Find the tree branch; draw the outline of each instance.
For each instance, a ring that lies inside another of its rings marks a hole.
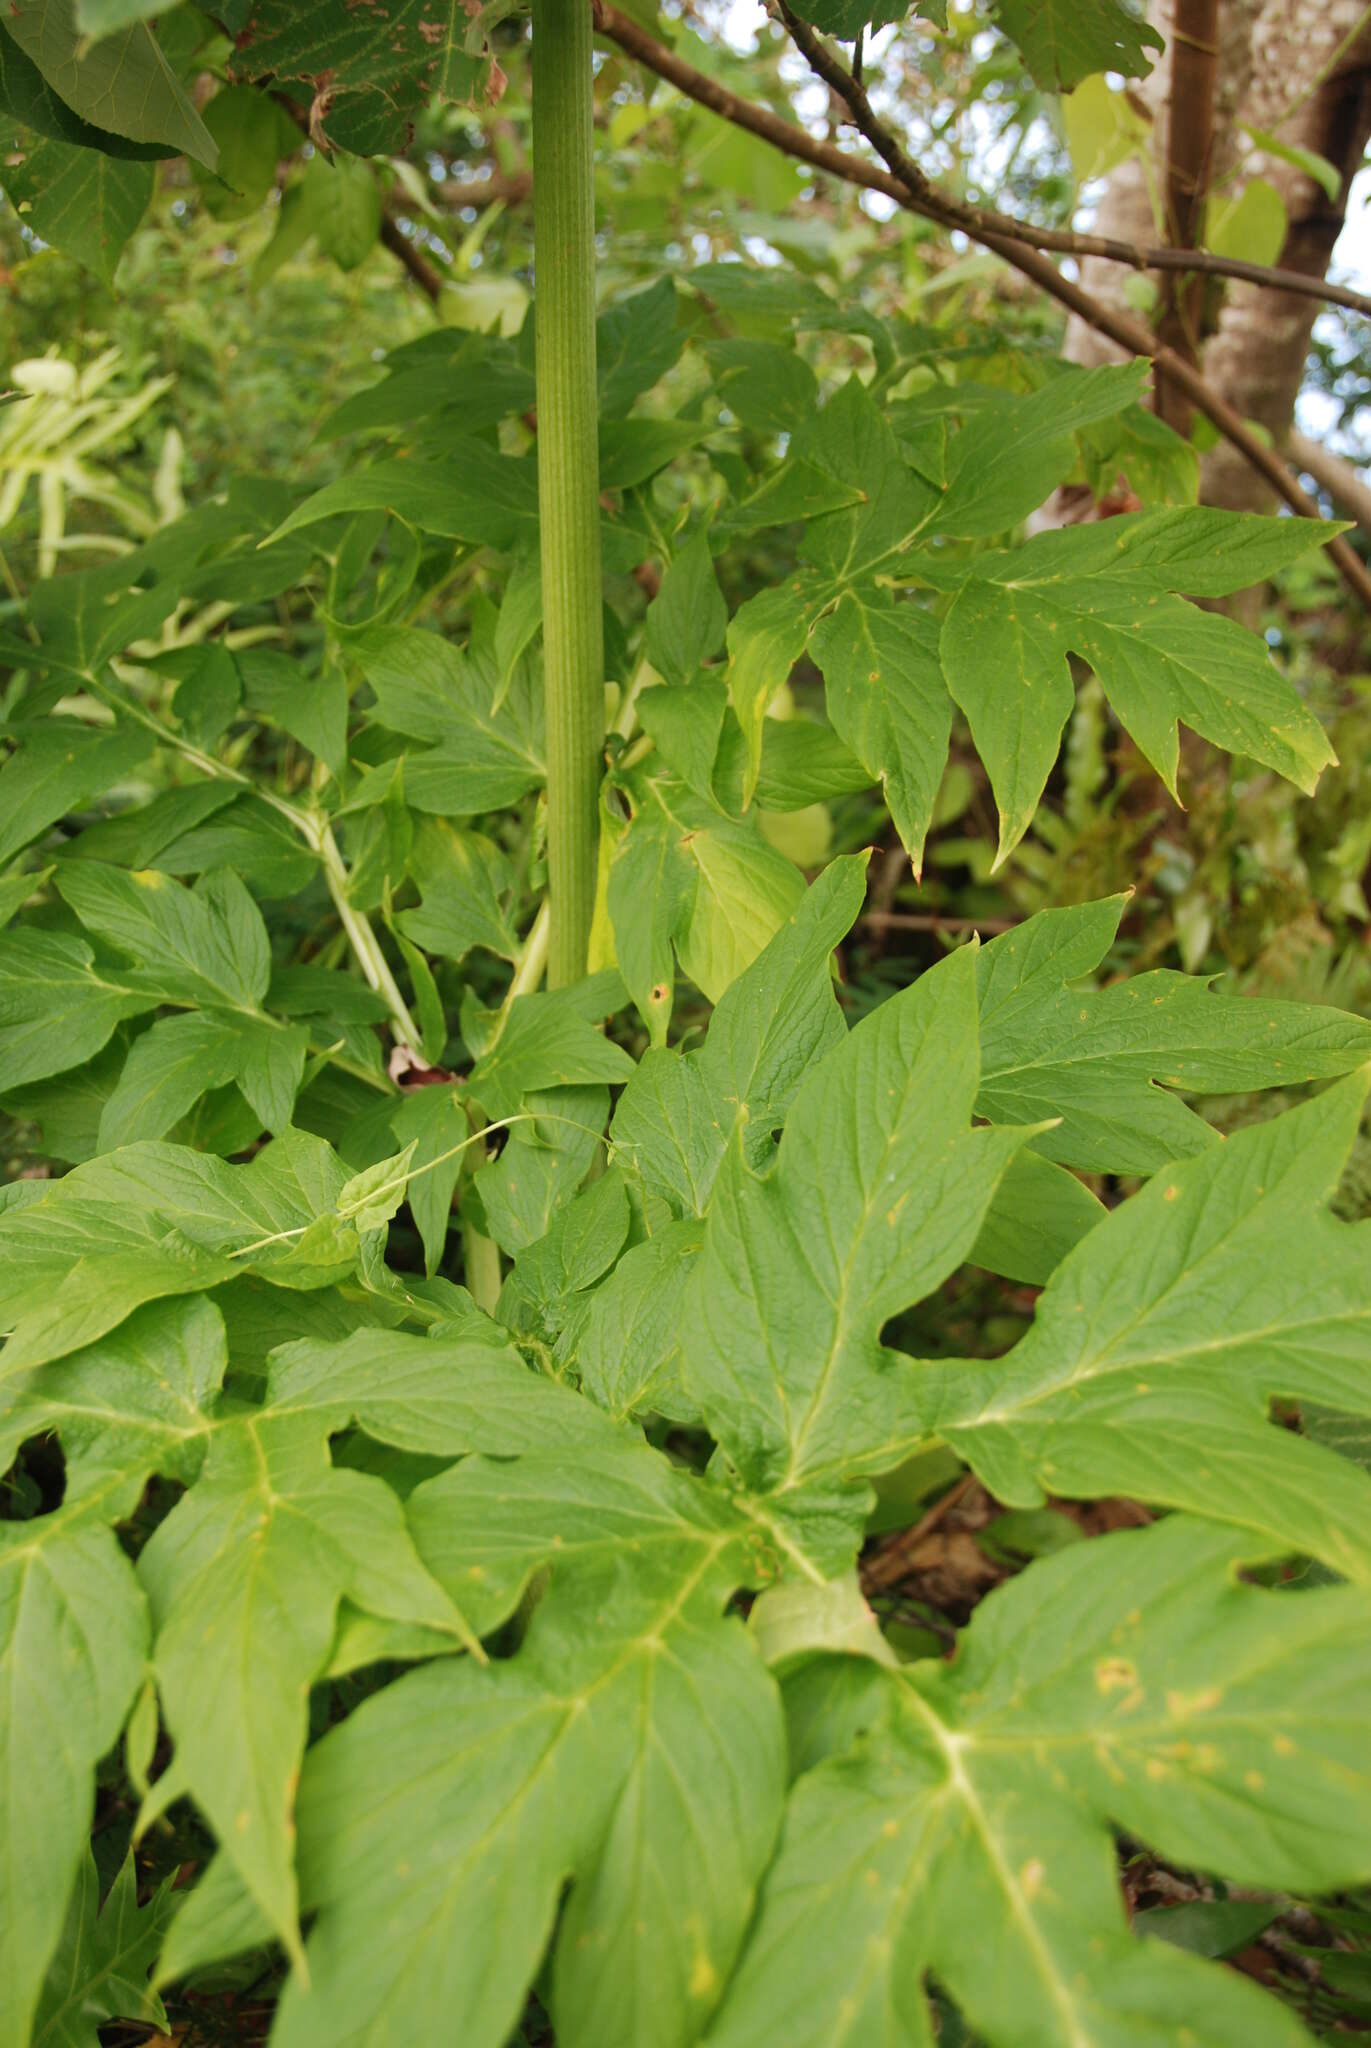
[[[598,29],[624,51],[693,100],[790,155],[836,177],[886,195],[906,210],[963,230],[1127,352],[1156,361],[1297,514],[1319,518],[1320,510],[1275,454],[1181,356],[1163,347],[1144,324],[1106,307],[1061,274],[1037,247],[1025,244],[1016,222],[1003,229],[987,226],[983,213],[943,198],[874,115],[863,89],[800,22],[793,25],[798,47],[814,62],[818,75],[840,91],[859,126],[889,167],[882,169],[814,137],[798,125],[736,95],[664,47],[606,0],[591,0]],[[1342,537],[1325,544],[1345,582],[1371,611],[1371,572]],[[1195,261],[1188,252],[1172,252],[1184,267]],[[1260,270],[1261,281],[1272,282],[1276,274]]]
[[[1174,249],[1193,250],[1200,239],[1211,167],[1218,62],[1219,0],[1177,0],[1171,51],[1171,77],[1165,127],[1164,202],[1167,238]],[[1202,275],[1171,273],[1166,276],[1156,328],[1160,340],[1197,366],[1204,296]],[[1188,432],[1191,406],[1163,373],[1157,377],[1156,413],[1179,433]]]
[[[380,231],[380,241],[401,263],[431,302],[436,304],[442,293],[442,280],[411,239],[404,232],[388,208],[383,214]]]
[[[1371,488],[1351,462],[1297,431],[1290,435],[1288,445],[1290,456],[1345,513],[1354,518],[1365,533],[1371,537]]]
[[[908,210],[982,240],[984,229],[1046,252],[1079,257],[1092,256],[1142,271],[1187,272],[1231,278],[1341,306],[1371,317],[1371,295],[1296,271],[1220,256],[1208,251],[1139,244],[1087,232],[1040,227],[989,208],[972,206],[943,193],[910,161],[917,183],[911,192],[896,192],[890,179],[765,108],[755,106],[700,73],[652,37],[607,0],[591,0],[598,30],[631,56],[694,100],[792,155],[840,177],[886,194]]]
[[[497,170],[482,178],[466,180],[445,180],[436,185],[437,196],[454,212],[467,208],[479,209],[501,201],[512,205],[521,203],[532,195],[532,173],[526,170],[504,173]]]

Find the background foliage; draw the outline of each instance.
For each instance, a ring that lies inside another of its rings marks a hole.
[[[498,9],[20,2],[0,22],[8,398],[0,416],[4,760],[0,768],[0,1276],[7,1909],[0,1918],[0,2041],[428,2041],[604,2043],[1299,2042],[1368,2023],[1366,1287],[1366,630],[1307,525],[1197,506],[1203,438],[1159,422],[1136,366],[1069,367],[1052,310],[995,261],[782,156],[603,44],[594,79],[607,739],[597,920],[586,981],[539,993],[546,876],[527,23]],[[1084,177],[1139,143],[1106,73],[1140,76],[1160,39],[1113,0],[1063,10],[929,11],[867,54],[879,101],[947,185],[1050,227],[1070,222]],[[633,11],[711,79],[821,128],[839,120],[778,27],[739,51],[711,15]],[[1352,416],[1362,343],[1354,315],[1319,344]],[[1062,488],[1107,516],[1027,536]],[[807,15],[850,43],[870,12],[814,2]],[[1252,588],[1264,648],[1221,605]],[[1263,260],[1259,217],[1227,245]]]

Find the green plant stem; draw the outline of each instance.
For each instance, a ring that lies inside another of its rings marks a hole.
[[[330,825],[316,812],[304,810],[261,786],[251,777],[193,746],[132,699],[110,690],[100,678],[90,673],[86,678],[93,692],[117,710],[144,726],[206,776],[231,783],[259,797],[288,820],[320,860],[329,892],[347,940],[369,986],[385,1001],[390,1012],[392,1034],[398,1043],[417,1051],[420,1035],[368,919],[347,898],[347,871]]]
[[[316,843],[329,893],[367,984],[385,1001],[390,1012],[392,1034],[398,1043],[416,1052],[420,1045],[420,1034],[368,919],[349,902],[347,892],[348,875],[330,825],[323,824],[317,835]]]
[[[549,986],[562,987],[584,975],[595,899],[598,832],[598,790],[604,717],[603,644],[597,438],[593,165],[592,18],[586,0],[533,0],[533,139],[535,179],[536,389],[548,764]]]
[[[476,1305],[487,1314],[493,1314],[501,1290],[503,1278],[498,1245],[468,1222],[463,1222],[461,1229],[464,1282]]]
[[[510,985],[501,1006],[491,1044],[497,1042],[505,1027],[514,1001],[521,995],[535,991],[546,969],[550,923],[549,903],[544,899],[524,942]],[[465,1282],[478,1306],[492,1314],[500,1292],[502,1277],[499,1248],[465,1220],[461,1231]]]
[[[494,1037],[496,1042],[502,1033],[514,1001],[522,995],[536,991],[546,969],[550,939],[550,907],[545,898],[524,941],[509,988],[502,1003]]]
[[[621,738],[626,741],[632,738],[637,724],[637,707],[638,699],[652,671],[650,663],[643,659],[638,664],[624,692],[613,722],[612,730]]]

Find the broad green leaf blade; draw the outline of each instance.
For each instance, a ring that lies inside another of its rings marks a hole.
[[[779,2037],[796,2047],[926,2048],[933,2038],[921,1980],[932,1970],[987,2048],[1172,2048],[1187,2036],[1209,2048],[1303,2048],[1309,2038],[1290,2010],[1237,1975],[1131,1933],[1122,1906],[1111,1825],[1183,1868],[1212,1871],[1230,1881],[1318,1891],[1365,1872],[1371,1793],[1361,1721],[1371,1641],[1364,1593],[1341,1590],[1286,1597],[1234,1582],[1243,1547],[1214,1526],[1178,1517],[1150,1530],[1107,1536],[1035,1565],[980,1607],[952,1665],[930,1661],[874,1673],[865,1702],[866,1737],[800,1779],[749,1947],[709,2040],[710,2048],[760,2048]]]
[[[1059,1121],[1033,1141],[1036,1151],[1086,1171],[1149,1174],[1214,1142],[1212,1128],[1167,1089],[1198,1093],[1236,1093],[1335,1078],[1371,1058],[1371,1024],[1330,1007],[1214,995],[1204,980],[1162,970],[1141,974],[1094,992],[1074,986],[1097,969],[1112,944],[1127,898],[1040,912],[980,950],[976,966],[982,1057],[978,1112],[995,1122]]]
[[[728,692],[722,684],[698,675],[693,682],[643,690],[637,701],[637,722],[655,743],[656,751],[696,796],[711,800],[723,723],[728,715]]]
[[[22,126],[44,138],[119,158],[148,159],[171,153],[164,146],[139,144],[83,121],[52,88],[38,68],[17,43],[5,35],[0,22],[0,106]]]
[[[54,869],[50,865],[40,870],[20,872],[0,879],[0,932],[4,929],[31,898],[39,892],[51,878]]]
[[[403,151],[418,117],[434,93],[466,102],[475,96],[487,74],[487,59],[468,53],[469,15],[459,0],[386,0],[360,11],[343,0],[317,0],[302,10],[291,0],[262,0],[251,9],[251,36],[242,41],[235,57],[235,73],[249,83],[267,74],[312,85],[322,74],[330,76],[330,97],[325,116],[329,141],[363,155]]]
[[[794,10],[799,16],[824,32],[849,41],[854,40],[868,24],[878,28],[900,20],[909,12],[904,0],[804,0]],[[946,29],[945,0],[924,0],[918,11],[920,16]]]
[[[437,1663],[388,1687],[308,1757],[299,1807],[304,1898],[322,1909],[308,1948],[312,1989],[288,1986],[277,2029],[286,2048],[347,2048],[383,2023],[416,2038],[437,2037],[457,2013],[470,2048],[502,2048],[550,1933],[564,1880],[575,1878],[552,1963],[551,2000],[559,2038],[571,2048],[631,2048],[648,2039],[675,2048],[696,2039],[727,1978],[774,1835],[782,1789],[782,1739],[773,1687],[741,1628],[718,1617],[742,1563],[742,1531],[724,1498],[641,1446],[610,1456],[467,1465],[415,1495],[416,1531],[435,1572],[450,1587],[480,1585],[487,1560],[506,1602],[534,1556],[559,1560],[518,1656],[482,1669]],[[618,1540],[605,1541],[605,1515],[617,1517]]]
[[[536,540],[536,466],[531,459],[504,457],[475,440],[463,440],[446,461],[404,456],[383,459],[323,486],[303,502],[262,543],[274,545],[290,534],[343,513],[382,509],[433,535],[506,549]]]
[[[239,1090],[266,1130],[281,1137],[291,1126],[295,1103],[301,1085],[309,1049],[309,1034],[302,1026],[284,1026],[274,1017],[249,1018],[240,1016],[236,1020],[236,1049],[235,1078]]]
[[[5,1823],[0,1839],[0,2040],[25,2044],[50,1962],[58,1947],[93,1816],[95,1765],[113,1744],[142,1677],[148,1633],[145,1605],[131,1566],[112,1534],[66,1507],[36,1520],[0,1525],[0,1767]]]
[[[89,1851],[80,1866],[60,1944],[49,1969],[34,2027],[33,2048],[100,2048],[97,2026],[114,2018],[165,2028],[166,2014],[147,1980],[178,1907],[168,1878],[144,1907],[139,1908],[133,1854],[129,1851],[102,1904],[99,1897],[99,1880],[93,1855]]]
[[[1144,399],[1147,368],[1142,362],[1065,371],[1032,393],[1011,398],[1006,406],[988,404],[952,440],[948,452],[947,489],[938,506],[936,522],[939,532],[964,537],[1001,535],[1035,510],[1076,463],[1073,433],[1110,418]]]
[[[802,570],[784,585],[768,587],[747,600],[735,613],[727,629],[729,697],[748,747],[748,774],[754,784],[760,764],[763,725],[768,709],[807,645],[810,627],[831,592],[831,586],[815,572]],[[752,793],[745,779],[744,795]]]
[[[695,873],[695,885],[686,898],[686,907],[674,939],[681,968],[715,1004],[777,933],[804,893],[804,880],[795,866],[764,839],[753,820],[738,826],[720,814],[694,808],[684,791],[677,807],[687,828],[679,842]]]
[[[1176,592],[1191,597],[1228,595],[1265,581],[1346,529],[1345,522],[1294,520],[1288,517],[1266,517],[1211,507],[1186,506],[1128,515],[1035,536],[1028,551],[1018,550],[1019,578],[1037,588],[1092,575],[1125,582],[1136,592]]]
[[[610,418],[627,412],[638,397],[653,387],[680,357],[688,330],[678,324],[678,294],[672,278],[662,276],[642,290],[617,299],[600,314],[596,324],[596,361],[601,413]]]
[[[66,1461],[66,1503],[85,1503],[112,1520],[131,1514],[147,1481],[155,1472],[186,1485],[196,1477],[213,1429],[211,1417],[228,1362],[223,1320],[207,1300],[153,1302],[131,1315],[121,1328],[73,1356],[7,1377],[0,1391],[0,1457],[8,1464],[23,1440],[51,1430],[59,1436]]]
[[[484,1317],[460,1338],[422,1338],[399,1331],[359,1330],[341,1343],[305,1339],[276,1350],[270,1368],[270,1406],[277,1416],[316,1414],[333,1434],[351,1418],[372,1436],[406,1450],[455,1457],[478,1451],[499,1459],[550,1452],[560,1446],[576,1451],[617,1441],[617,1433],[600,1411],[555,1381],[528,1370],[506,1332]]]
[[[498,1042],[478,1059],[468,1078],[469,1092],[492,1119],[516,1115],[525,1097],[533,1091],[590,1083],[627,1081],[634,1069],[630,1056],[588,1022],[565,992],[522,995],[514,998]]]
[[[106,1103],[100,1124],[99,1141],[101,1152],[140,1140],[162,1138],[206,1092],[234,1081],[238,1063],[236,1021],[229,1016],[192,1012],[159,1020],[137,1039],[127,1058],[118,1084]]]
[[[144,20],[137,21],[109,36],[87,43],[78,30],[68,0],[9,0],[3,28],[38,68],[51,87],[80,117],[95,126],[139,142],[165,145],[215,169],[217,147]]]
[[[548,1231],[559,1208],[570,1199],[585,1178],[598,1151],[609,1112],[608,1088],[585,1084],[537,1089],[524,1095],[520,1116],[529,1120],[512,1124],[509,1138],[499,1156],[478,1167],[473,1179],[488,1231],[503,1250],[514,1256],[536,1243]]]
[[[798,464],[850,499],[847,506],[808,517],[800,569],[784,583],[765,590],[738,609],[728,629],[730,696],[748,747],[744,795],[750,797],[759,770],[763,721],[768,707],[806,646],[812,621],[847,587],[859,586],[871,597],[870,578],[909,548],[936,508],[937,494],[909,469],[887,420],[859,379],[853,376],[796,435],[792,452]],[[792,506],[782,515],[791,519],[802,515]]]
[[[69,719],[57,719],[25,730],[22,744],[0,768],[0,866],[69,811],[120,782],[150,753],[149,736],[137,731],[98,731]]]
[[[579,1298],[608,1272],[627,1241],[632,1221],[632,1210],[622,1173],[611,1170],[598,1178],[558,1210],[545,1237],[521,1252],[496,1306],[500,1321],[521,1337],[552,1346],[569,1319],[575,1318],[586,1304]]]
[[[1065,1257],[1107,1214],[1104,1204],[1071,1172],[1043,1157],[1038,1150],[1025,1148],[1011,1160],[987,1211],[967,1260],[1025,1285],[1044,1286]]]
[[[793,442],[796,455],[858,495],[856,504],[814,520],[806,532],[801,551],[803,559],[839,584],[865,580],[906,550],[937,508],[938,494],[909,468],[892,430],[877,401],[855,375],[806,423]]]
[[[868,788],[872,776],[831,727],[805,718],[769,719],[764,723],[761,765],[755,794],[761,809],[784,813]]]
[[[895,1422],[899,1400],[878,1335],[887,1318],[928,1294],[970,1252],[995,1189],[1025,1133],[970,1127],[979,1074],[973,952],[963,949],[873,1013],[805,1077],[789,1114],[772,1173],[759,1179],[735,1145],[714,1187],[705,1245],[691,1287],[682,1339],[688,1385],[715,1435],[750,1488],[782,1496],[818,1482],[831,1483],[879,1463]]]
[[[1001,818],[999,861],[1026,832],[1057,752],[1060,734],[1075,699],[1067,657],[1073,653],[1091,665],[1115,711],[1173,795],[1177,794],[1179,723],[1226,749],[1273,768],[1309,794],[1333,754],[1323,730],[1273,663],[1263,642],[1230,619],[1187,605],[1171,592],[1229,590],[1316,540],[1299,521],[1266,521],[1250,542],[1210,522],[1224,516],[1185,507],[1147,517],[1047,533],[1009,552],[980,558],[944,617],[940,649],[948,688],[969,719],[976,746],[989,771]],[[1232,559],[1204,566],[1205,548],[1227,531]],[[1107,529],[1117,522],[1126,531],[1112,542]],[[1299,528],[1289,540],[1268,528]]]
[[[249,710],[269,718],[314,753],[337,775],[346,765],[347,694],[341,669],[332,665],[319,675],[311,675],[301,664],[273,649],[259,646],[239,649],[233,658],[241,678],[243,701]]]
[[[161,1952],[154,1983],[159,1990],[182,1976],[265,1945],[273,1939],[272,1927],[244,1886],[230,1858],[218,1852],[185,1895]]]
[[[648,608],[645,624],[645,644],[648,658],[667,683],[685,683],[702,663],[722,650],[727,624],[727,608],[718,584],[707,538],[702,532],[691,539],[673,558],[664,575],[657,595]]]
[[[372,628],[349,643],[349,654],[358,662],[377,696],[374,719],[389,730],[436,745],[433,751],[405,757],[405,797],[418,808],[465,817],[512,803],[545,778],[541,694],[528,663],[520,663],[498,712],[494,709],[499,681],[494,662],[470,649],[461,651],[433,634],[411,629]]]
[[[901,1382],[928,1432],[946,1438],[1007,1504],[1032,1505],[1044,1490],[1075,1498],[1119,1493],[1205,1514],[1322,1561],[1361,1583],[1371,1582],[1371,1479],[1354,1465],[1266,1419],[1271,1399],[1313,1400],[1355,1415],[1368,1411],[1363,1361],[1371,1298],[1365,1226],[1340,1224],[1326,1210],[1360,1121],[1367,1080],[1365,1069],[1298,1109],[1235,1133],[1197,1157],[1161,1170],[1141,1192],[1115,1210],[1066,1258],[1040,1300],[1032,1330],[996,1364],[921,1365]]]
[[[329,1659],[338,1604],[344,1595],[371,1613],[444,1631],[454,1648],[474,1642],[464,1619],[423,1568],[409,1541],[396,1495],[377,1477],[331,1467],[327,1447],[328,1413],[279,1417],[267,1408],[221,1424],[200,1480],[159,1527],[139,1557],[139,1570],[158,1630],[152,1664],[175,1748],[166,1786],[160,1780],[152,1795],[160,1809],[175,1790],[193,1795],[260,1909],[292,1955],[299,1955],[292,1810],[307,1727],[308,1690]]]
[[[697,884],[697,871],[680,844],[682,834],[659,806],[642,805],[614,851],[606,886],[605,905],[613,937],[615,959],[629,992],[647,1024],[653,1047],[664,1047],[674,998],[675,966],[673,942]]]
[[[685,1391],[680,1331],[686,1284],[704,1240],[699,1221],[690,1218],[671,1224],[622,1256],[610,1276],[591,1294],[585,1323],[576,1340],[575,1353],[583,1390],[617,1419],[655,1412],[683,1422],[694,1420],[694,1407]]]
[[[78,32],[83,36],[100,37],[115,32],[131,23],[170,13],[180,0],[76,0],[75,19]]]
[[[611,1135],[616,1155],[650,1193],[662,1196],[682,1216],[704,1215],[720,1163],[740,1126],[747,1157],[757,1164],[763,1158],[808,1067],[846,1035],[833,990],[830,960],[834,948],[854,923],[865,894],[865,856],[835,860],[809,890],[758,958],[729,988],[714,1011],[704,1048],[687,1054],[650,1051],[637,1066],[617,1105]]]
[[[1069,91],[1091,74],[1115,70],[1127,77],[1144,76],[1152,69],[1148,51],[1160,52],[1164,46],[1162,35],[1117,0],[996,0],[995,16],[1003,30],[1018,46],[1035,83],[1048,91]]]
[[[101,1050],[122,1020],[154,1007],[158,997],[127,987],[120,976],[95,966],[93,950],[80,939],[25,926],[0,934],[0,1085],[11,1090],[85,1064]]]
[[[340,1221],[335,1209],[347,1175],[326,1142],[292,1130],[240,1167],[167,1142],[137,1144],[100,1158],[47,1185],[38,1199],[0,1215],[0,1314],[11,1331],[0,1368],[0,1379],[71,1352],[105,1334],[145,1301],[204,1291],[249,1271],[269,1272],[277,1286],[313,1289],[351,1275],[361,1249],[356,1228]]]
[[[473,1157],[472,1131],[459,1089],[438,1085],[416,1088],[400,1098],[388,1116],[389,1149],[414,1145],[405,1197],[424,1245],[426,1270],[430,1278],[440,1265],[453,1217],[451,1204],[464,1165]]]
[[[401,912],[397,921],[405,936],[428,952],[459,962],[475,946],[482,946],[511,961],[518,953],[518,941],[509,924],[504,904],[513,888],[514,874],[509,860],[494,842],[482,834],[460,830],[442,819],[425,818],[418,821],[407,865],[423,899],[419,908]]]
[[[257,1013],[270,979],[270,946],[260,911],[232,870],[221,870],[192,891],[156,868],[133,873],[92,860],[63,864],[56,880],[61,894],[91,932],[138,964],[127,972],[133,983],[170,999]]]
[[[408,343],[388,352],[388,374],[379,383],[352,395],[318,429],[318,439],[334,439],[350,433],[391,432],[411,428],[416,421],[458,404],[461,423],[471,435],[527,410],[535,400],[532,366],[519,361],[514,345],[493,336],[439,329],[424,335],[422,351],[411,355]],[[442,374],[434,375],[441,362]]]
[[[813,656],[824,673],[829,714],[835,729],[884,792],[896,828],[918,875],[921,870],[923,847],[946,762],[952,710],[939,656],[939,628],[932,616],[909,605],[890,605],[875,588],[845,593],[834,610],[820,621],[812,636]]]
[[[996,865],[1012,851],[1029,827],[1058,754],[1061,735],[1076,698],[1057,621],[991,588],[973,576],[964,586],[944,618],[940,638],[940,654],[947,688],[967,718],[975,747],[990,777],[1000,821]]]

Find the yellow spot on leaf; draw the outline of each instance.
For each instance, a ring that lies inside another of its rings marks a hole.
[[[702,1951],[695,1956],[688,1985],[689,1994],[692,1998],[701,1999],[712,1997],[718,1988],[718,1974],[708,1955]]]
[[[1175,1720],[1184,1720],[1198,1714],[1210,1711],[1220,1705],[1224,1696],[1221,1687],[1211,1687],[1189,1695],[1179,1691],[1169,1691],[1166,1696],[1168,1714]]]

